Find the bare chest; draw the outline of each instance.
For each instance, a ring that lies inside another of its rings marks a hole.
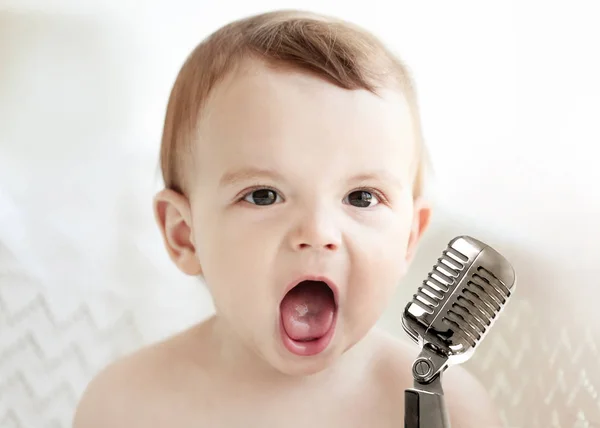
[[[283,428],[353,428],[375,427],[380,428],[397,428],[403,426],[403,398],[401,394],[390,393],[384,389],[357,385],[355,389],[339,391],[289,391],[277,394],[266,391],[241,389],[227,393],[212,391],[216,393],[205,400],[198,400],[197,406],[189,406],[183,411],[174,416],[168,428],[236,428],[240,427]]]

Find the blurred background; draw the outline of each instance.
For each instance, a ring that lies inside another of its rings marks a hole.
[[[400,312],[452,236],[467,233],[488,243],[512,260],[518,275],[517,294],[468,366],[492,394],[507,427],[600,427],[600,328],[595,301],[600,297],[600,176],[599,159],[600,73],[598,6],[594,1],[372,1],[352,4],[323,0],[284,1],[110,0],[0,0],[0,428],[65,428],[70,426],[75,406],[89,379],[109,361],[203,319],[212,312],[211,300],[200,283],[182,276],[169,262],[153,220],[150,199],[159,188],[158,151],[166,102],[175,76],[189,51],[205,36],[232,19],[275,8],[302,8],[331,14],[357,22],[383,38],[410,66],[417,82],[427,143],[432,154],[435,175],[431,195],[437,211],[411,270],[380,324],[401,338]]]

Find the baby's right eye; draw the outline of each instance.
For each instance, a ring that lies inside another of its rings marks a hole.
[[[248,193],[244,196],[243,200],[252,204],[263,206],[272,204],[276,202],[281,202],[281,197],[274,190],[267,188],[260,188],[252,191]]]

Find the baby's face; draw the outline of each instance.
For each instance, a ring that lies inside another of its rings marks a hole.
[[[201,122],[190,200],[193,240],[202,271],[219,313],[242,341],[280,371],[287,373],[311,373],[322,369],[363,337],[383,312],[406,269],[409,256],[427,220],[427,211],[414,204],[412,191],[415,150],[415,140],[408,107],[401,95],[391,91],[379,97],[364,91],[348,91],[306,74],[287,71],[272,71],[257,65],[230,78],[217,87]],[[333,294],[323,284],[307,286],[286,304],[282,302],[290,288],[304,278],[318,278],[328,282]]]

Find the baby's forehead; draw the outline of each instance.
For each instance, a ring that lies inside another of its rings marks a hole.
[[[414,157],[415,137],[409,108],[401,93],[389,90],[377,95],[365,90],[349,90],[338,87],[323,79],[307,73],[265,68],[230,76],[214,93],[207,108],[208,113],[202,120],[198,145],[197,164],[207,173],[213,176],[237,169],[269,169],[286,172],[291,177],[300,177],[308,172],[325,177],[328,170],[331,179],[362,171],[383,173],[393,171],[402,176],[410,168]]]
[[[364,89],[344,89],[314,74],[288,68],[279,69],[253,64],[227,76],[214,90],[200,120],[200,129],[205,138],[225,140],[254,137],[262,139],[270,136],[294,140],[294,134],[324,138],[335,136],[342,140],[366,139],[371,140],[393,138],[394,134],[405,136],[412,130],[412,113],[404,95],[396,88],[383,88],[376,94]]]

